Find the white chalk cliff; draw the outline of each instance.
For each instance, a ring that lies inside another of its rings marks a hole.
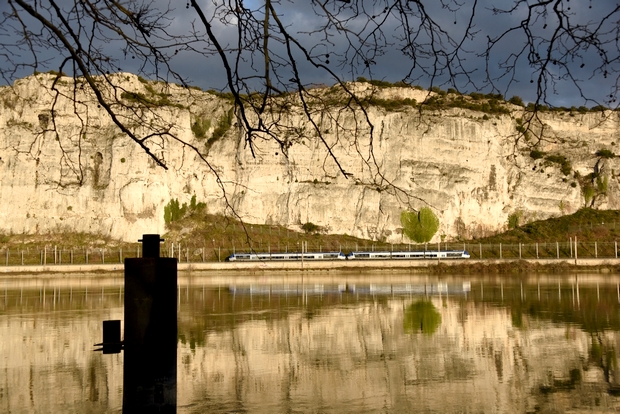
[[[51,89],[56,76],[39,73],[0,89],[0,232],[18,234],[68,230],[103,234],[134,242],[144,233],[165,233],[164,207],[172,198],[188,204],[192,196],[207,204],[208,212],[230,214],[230,206],[248,223],[280,224],[295,229],[308,222],[324,227],[326,231],[394,242],[404,241],[400,221],[401,211],[430,206],[439,218],[441,226],[434,239],[470,238],[504,230],[511,213],[530,220],[572,213],[585,205],[611,209],[620,209],[620,169],[617,159],[609,156],[620,143],[620,120],[617,112],[541,112],[535,129],[544,131],[542,139],[534,148],[535,133],[527,139],[518,131],[524,108],[502,103],[511,113],[489,114],[460,107],[429,110],[407,105],[388,110],[386,105],[371,105],[366,111],[373,128],[372,135],[361,111],[339,111],[337,107],[314,111],[316,124],[346,175],[341,172],[308,121],[296,109],[272,115],[282,118],[279,138],[285,145],[257,136],[252,152],[236,119],[222,138],[208,140],[231,107],[231,101],[217,94],[146,81],[128,73],[109,76],[118,87],[152,97],[146,111],[118,110],[122,120],[143,138],[152,125],[168,125],[170,134],[145,141],[153,153],[164,160],[169,170],[160,167],[117,127],[84,84],[62,76]],[[422,102],[429,92],[411,88],[377,88],[366,83],[350,84],[361,96],[371,93],[383,102],[397,102],[407,98]],[[532,156],[532,149],[556,157],[556,161]],[[203,153],[210,168],[192,148],[177,141],[189,142]],[[560,157],[566,157],[571,172],[561,171]],[[338,92],[328,88],[314,92],[324,97]],[[198,122],[204,128],[203,134],[192,128]]]

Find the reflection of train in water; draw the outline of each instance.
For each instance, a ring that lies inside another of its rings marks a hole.
[[[465,281],[461,283],[448,284],[444,282],[421,284],[371,284],[365,285],[347,284],[347,291],[358,294],[381,295],[422,295],[445,294],[468,294],[471,290],[471,281]]]
[[[463,259],[470,258],[470,254],[464,250],[447,250],[435,251],[429,250],[427,251],[394,251],[352,252],[345,256],[342,252],[331,252],[277,253],[236,253],[229,256],[226,260],[229,261],[295,261],[308,260],[312,261],[317,260],[360,260],[385,259],[389,260],[394,259]]]
[[[280,295],[285,296],[308,295],[340,295],[344,294],[369,295],[375,296],[378,295],[426,295],[449,294],[453,295],[468,294],[471,290],[471,281],[464,281],[460,283],[453,283],[449,284],[444,282],[415,284],[416,283],[396,284],[356,284],[346,283],[329,285],[321,284],[296,284],[274,285],[251,285],[229,286],[230,292],[236,295]]]

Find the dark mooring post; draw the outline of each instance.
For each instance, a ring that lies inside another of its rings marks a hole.
[[[159,257],[161,237],[157,234],[146,234],[141,241],[143,245],[143,258],[125,259],[125,264],[124,349],[124,380],[123,413],[176,413],[177,350],[177,259]]]

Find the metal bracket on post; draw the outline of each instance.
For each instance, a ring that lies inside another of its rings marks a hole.
[[[94,346],[100,346],[102,347],[94,350],[96,351],[101,351],[105,354],[114,354],[119,353],[123,348],[123,341],[120,340],[121,334],[121,320],[108,320],[103,322],[103,343],[94,344]]]

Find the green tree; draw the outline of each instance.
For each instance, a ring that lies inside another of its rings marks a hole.
[[[206,203],[202,202],[197,202],[196,197],[196,195],[193,195],[190,201],[189,211],[193,214],[194,213],[198,213],[202,211],[206,208]]]
[[[521,210],[517,210],[509,215],[508,218],[508,228],[511,229],[515,229],[519,227],[521,223],[521,220],[523,216],[523,212]]]
[[[188,214],[193,215],[193,214],[202,212],[206,207],[206,203],[202,202],[197,202],[195,194],[191,198],[189,206],[185,202],[181,205],[177,199],[171,199],[168,204],[164,206],[164,219],[166,226],[170,225],[172,222],[177,221],[183,218]]]
[[[437,217],[429,207],[424,207],[419,212],[403,211],[400,218],[403,229],[403,233],[410,239],[419,243],[424,243],[430,241],[437,231],[439,227],[439,220]]]
[[[317,225],[311,222],[307,222],[302,225],[302,230],[303,230],[307,233],[315,233],[319,231],[320,231],[320,226]]]
[[[525,106],[525,105],[521,97],[515,95],[507,101],[513,104],[521,106]]]
[[[184,215],[187,209],[187,205],[185,202],[181,207],[178,200],[179,199],[171,199],[168,204],[164,208],[164,220],[166,225],[168,225],[174,221],[181,219]]]
[[[615,153],[608,149],[599,149],[596,153],[595,155],[601,158],[611,159],[616,157]]]
[[[195,137],[199,139],[205,139],[207,130],[211,127],[211,123],[210,119],[205,119],[198,117],[191,126],[191,129]]]
[[[587,182],[582,185],[581,190],[584,197],[585,205],[587,207],[592,207],[594,203],[595,191],[595,190],[593,186],[590,182]]]

